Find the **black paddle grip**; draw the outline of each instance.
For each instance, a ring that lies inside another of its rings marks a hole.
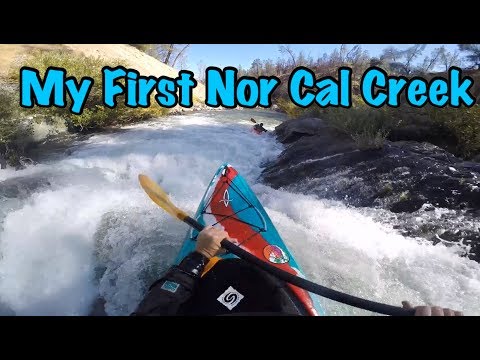
[[[188,216],[183,220],[183,221],[195,229],[199,231],[201,231],[206,227],[194,219]]]

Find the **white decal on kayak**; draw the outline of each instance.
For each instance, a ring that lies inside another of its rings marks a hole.
[[[223,196],[223,200],[222,198],[219,202],[223,202],[226,208],[227,206],[228,208],[229,203],[233,201],[230,198],[229,194],[228,189],[226,189]]]
[[[217,298],[218,301],[230,310],[237,306],[240,301],[244,298],[244,296],[231,286],[227,289],[227,290]]]

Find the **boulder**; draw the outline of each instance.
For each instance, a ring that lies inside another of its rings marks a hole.
[[[321,135],[327,135],[335,137],[340,135],[338,131],[327,124],[322,120],[318,118],[305,118],[301,119],[291,119],[283,122],[275,128],[275,133],[279,141],[283,143],[290,143],[295,141],[304,136]]]
[[[396,228],[407,236],[420,236],[431,240],[435,243],[439,241],[438,234],[444,234],[443,238],[453,243],[466,241],[472,246],[468,256],[480,262],[480,239],[479,230],[468,225],[476,222],[480,212],[480,163],[472,161],[464,161],[445,150],[426,142],[402,141],[393,142],[386,141],[382,149],[359,150],[349,136],[345,135],[330,127],[320,120],[320,119],[289,120],[277,127],[276,132],[278,139],[286,144],[285,149],[276,160],[266,166],[262,173],[264,182],[273,187],[326,199],[338,200],[352,206],[380,208],[393,212],[397,221]],[[438,208],[449,209],[439,211],[428,225],[419,226],[416,219],[426,212],[433,211]],[[460,229],[458,219],[467,224]]]
[[[412,212],[417,210],[426,202],[435,206],[453,209],[480,209],[480,164],[472,162],[464,162],[451,154],[429,143],[405,142],[386,142],[382,149],[372,150],[358,150],[349,138],[341,142],[339,137],[330,140],[327,136],[314,135],[307,138],[303,138],[288,146],[275,162],[266,167],[263,172],[263,179],[274,188],[302,186],[304,192],[331,199],[341,200],[353,206],[380,206],[395,212]]]

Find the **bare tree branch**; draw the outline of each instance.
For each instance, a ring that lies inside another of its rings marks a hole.
[[[174,67],[177,61],[185,50],[190,46],[190,44],[186,44],[178,53],[173,62],[171,66]]]
[[[280,53],[283,54],[287,54],[291,57],[294,68],[295,67],[297,66],[296,63],[294,51],[291,49],[290,45],[281,45],[279,48]]]
[[[168,50],[167,51],[166,56],[163,62],[168,65],[169,63],[170,58],[174,49],[174,45],[176,44],[169,44]]]

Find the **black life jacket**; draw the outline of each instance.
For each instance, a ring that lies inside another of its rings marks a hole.
[[[263,315],[308,315],[304,306],[293,293],[286,283],[241,259],[230,259],[219,260],[201,279],[199,285],[192,297],[179,311],[185,315]]]

